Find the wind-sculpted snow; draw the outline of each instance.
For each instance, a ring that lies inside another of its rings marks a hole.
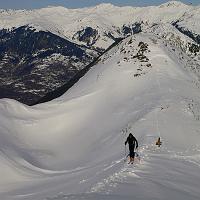
[[[195,75],[186,70],[173,50],[164,44],[162,40],[152,34],[141,33],[134,36],[128,37],[101,57],[100,62],[95,66],[66,93],[60,97],[50,102],[29,107],[12,100],[6,99],[0,100],[0,194],[0,198],[5,200],[16,199],[44,200],[83,199],[107,199],[111,200],[118,199],[166,199],[196,200],[199,196],[200,167],[199,152],[200,148],[199,119],[200,97],[198,83],[194,83]],[[134,165],[128,165],[125,153],[124,142],[129,132],[133,132],[139,142],[138,152],[141,160],[136,160]],[[163,143],[160,148],[154,145],[159,135]]]

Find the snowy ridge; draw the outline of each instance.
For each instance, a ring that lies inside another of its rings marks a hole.
[[[11,98],[30,105],[40,101],[40,98],[66,84],[82,69],[83,69],[106,50],[111,45],[123,38],[142,32],[157,34],[162,38],[166,45],[170,44],[171,48],[175,50],[178,45],[179,49],[176,53],[180,52],[180,60],[182,53],[187,54],[188,60],[186,68],[190,68],[196,74],[200,75],[200,67],[198,62],[198,58],[200,50],[200,41],[199,6],[186,5],[180,2],[172,1],[159,6],[141,7],[120,7],[109,4],[102,4],[92,7],[77,9],[70,9],[58,6],[32,10],[0,10],[0,44],[2,47],[0,50],[1,59],[0,66],[0,98]]]
[[[50,200],[59,199],[106,199],[110,200],[119,199],[132,199],[133,195],[138,199],[169,199],[168,192],[172,198],[184,200],[196,200],[199,195],[198,183],[200,179],[199,172],[200,162],[199,158],[200,142],[199,125],[200,107],[200,97],[198,85],[194,84],[195,75],[184,68],[178,57],[170,47],[164,44],[162,38],[151,33],[141,33],[126,38],[102,57],[100,62],[95,66],[77,83],[66,93],[57,99],[47,103],[29,107],[12,100],[4,99],[0,100],[0,157],[1,169],[0,174],[2,178],[0,182],[0,197],[5,200],[10,199]],[[133,167],[124,163],[124,142],[129,132],[133,132],[138,139],[140,147],[139,151],[141,162],[136,162]],[[155,145],[155,141],[160,135],[164,144],[159,150]],[[183,54],[186,61],[188,55]]]

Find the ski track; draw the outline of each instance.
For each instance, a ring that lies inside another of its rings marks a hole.
[[[91,187],[87,192],[79,194],[65,194],[61,192],[57,195],[53,197],[47,197],[46,200],[63,200],[68,199],[73,200],[86,199],[107,199],[105,200],[124,199],[130,200],[134,197],[135,200],[146,199],[159,199],[166,200],[170,198],[174,198],[186,200],[197,200],[200,193],[197,186],[200,181],[200,176],[198,173],[200,169],[200,166],[195,165],[188,160],[186,156],[184,159],[177,157],[176,152],[167,151],[167,149],[157,148],[153,145],[143,147],[140,151],[141,161],[137,161],[133,164],[127,164],[127,159],[124,163],[124,159],[118,160],[113,163],[109,166],[102,170],[105,171],[114,167],[114,165],[118,164],[118,170],[113,174],[106,177]],[[193,181],[192,176],[199,176],[194,183]],[[192,169],[189,172],[185,173],[188,168]]]

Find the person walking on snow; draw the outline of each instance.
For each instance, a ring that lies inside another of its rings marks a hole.
[[[135,146],[137,150],[138,146],[138,142],[136,138],[131,134],[133,133],[130,133],[125,142],[125,146],[128,142],[129,146],[129,148],[130,154],[129,152],[130,159],[130,163],[133,163],[134,161],[135,153],[134,149],[135,151]]]

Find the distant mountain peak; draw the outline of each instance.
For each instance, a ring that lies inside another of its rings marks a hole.
[[[112,8],[116,7],[116,6],[110,3],[103,3],[96,5],[95,8],[99,9]]]
[[[183,6],[187,5],[185,4],[180,1],[168,1],[168,2],[161,4],[160,7],[175,7]]]

